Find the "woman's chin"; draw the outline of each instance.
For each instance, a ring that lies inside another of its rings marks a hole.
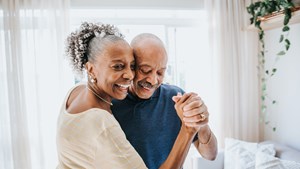
[[[123,94],[115,96],[114,99],[118,100],[122,100],[126,98],[127,94],[128,93],[124,94]]]

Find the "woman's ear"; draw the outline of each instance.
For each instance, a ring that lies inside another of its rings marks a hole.
[[[88,62],[85,64],[85,65],[87,72],[88,76],[88,80],[92,83],[96,83],[97,81],[96,76],[95,78],[94,65],[92,63]]]
[[[85,64],[85,65],[88,75],[92,76],[94,78],[95,77],[94,66],[92,63],[88,62]]]

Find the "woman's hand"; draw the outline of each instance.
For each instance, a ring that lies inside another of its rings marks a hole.
[[[187,130],[190,134],[194,134],[198,132],[200,128],[206,125],[207,125],[208,121],[209,114],[206,106],[199,96],[195,93],[186,93],[182,95],[178,92],[177,96],[173,96],[173,98],[172,98],[175,103],[175,108],[180,119],[182,123],[182,127]]]

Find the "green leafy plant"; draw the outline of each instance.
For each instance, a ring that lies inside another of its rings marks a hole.
[[[258,55],[259,57],[259,65],[258,67],[261,73],[260,78],[261,76],[261,98],[262,102],[261,109],[261,118],[267,126],[270,122],[266,118],[267,102],[271,102],[272,104],[276,104],[277,102],[268,96],[267,91],[267,80],[276,74],[277,70],[275,67],[268,69],[265,68],[265,54],[266,52],[265,47],[264,36],[265,34],[263,29],[260,24],[266,19],[275,15],[282,14],[284,15],[283,25],[282,30],[282,34],[280,35],[279,42],[283,45],[283,49],[277,53],[275,64],[279,59],[279,58],[285,55],[289,49],[291,44],[288,38],[288,35],[290,28],[288,24],[292,16],[292,12],[295,7],[292,0],[264,0],[252,3],[247,7],[247,12],[251,15],[250,22],[252,24],[258,29],[258,34],[261,47]],[[273,131],[276,131],[276,127],[272,127]]]

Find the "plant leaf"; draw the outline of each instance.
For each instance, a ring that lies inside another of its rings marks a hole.
[[[267,107],[266,107],[264,104],[261,108],[262,113],[266,112]]]
[[[264,36],[264,31],[260,31],[259,34],[259,39],[262,40]]]
[[[289,23],[290,17],[287,15],[285,15],[284,20],[284,25],[287,25]]]
[[[262,91],[265,91],[266,89],[266,83],[263,83],[262,87]],[[265,99],[263,98],[262,98],[263,100]],[[264,97],[263,95],[262,97]]]
[[[276,54],[280,56],[287,54],[285,52],[285,51],[280,51],[280,52]]]
[[[253,16],[251,19],[250,17],[250,24],[253,24],[254,20]]]
[[[261,9],[261,16],[267,15],[266,14],[266,9],[267,8],[263,7]]]
[[[286,42],[285,46],[287,52],[288,51],[290,47],[290,41],[287,39],[285,39],[285,44]]]
[[[285,36],[281,35],[280,38],[279,42],[281,43],[283,41],[284,37]]]
[[[272,71],[271,77],[272,76],[276,73],[277,69],[275,68],[273,68]]]
[[[284,26],[282,30],[284,32],[289,31],[290,28],[288,26]]]
[[[294,3],[290,1],[289,0],[289,4],[291,7],[295,7]]]
[[[290,45],[285,45],[286,51],[288,51],[290,47]]]

